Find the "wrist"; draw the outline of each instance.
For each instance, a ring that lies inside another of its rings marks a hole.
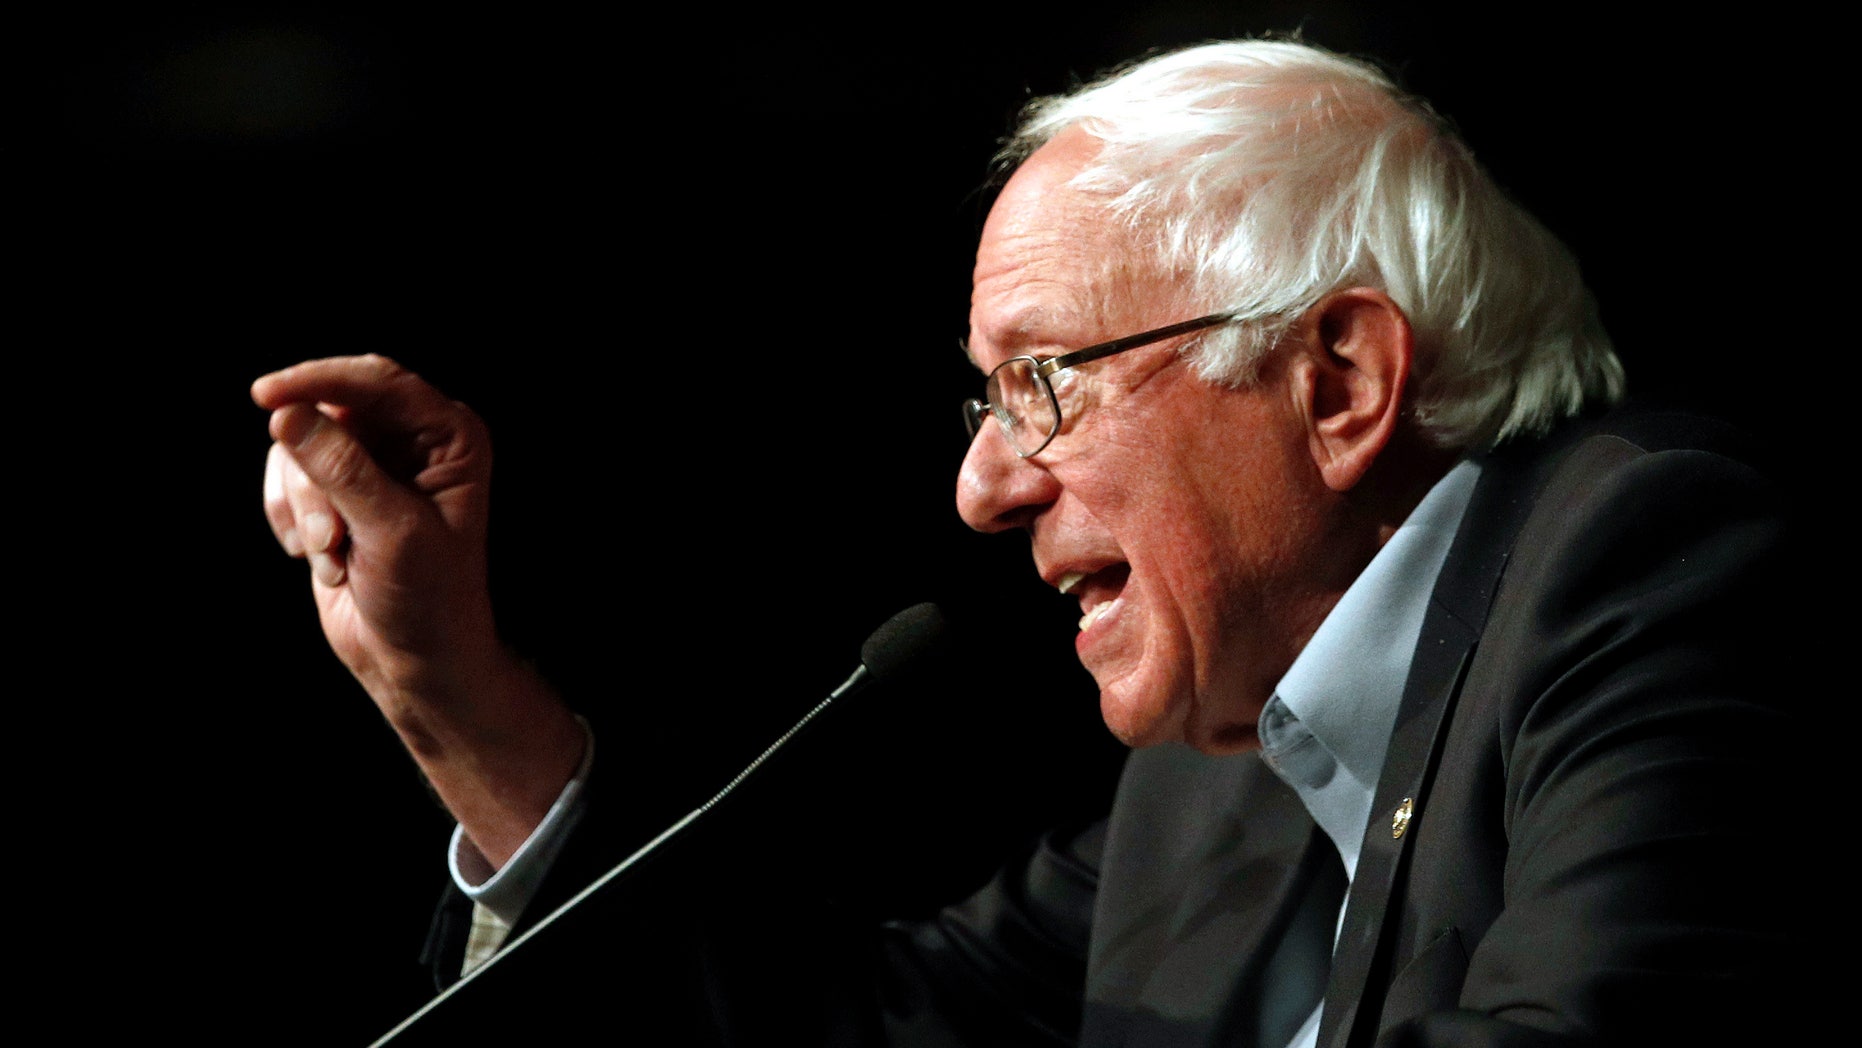
[[[438,796],[487,859],[501,866],[545,817],[582,761],[587,738],[583,725],[532,668],[508,654],[481,673],[449,685],[443,702],[431,687],[400,693],[383,706],[384,713]]]

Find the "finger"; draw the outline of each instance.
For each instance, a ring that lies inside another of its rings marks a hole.
[[[345,525],[323,492],[318,489],[282,445],[275,442],[269,454],[265,483],[267,515],[281,544],[291,556],[308,557],[314,577],[325,586],[336,587],[346,581],[346,561],[341,551]]]
[[[452,401],[426,382],[391,359],[373,354],[308,361],[264,376],[254,382],[250,394],[260,407],[274,409],[299,402],[320,402],[339,417],[349,411],[396,420],[399,428],[410,431],[450,419],[455,411]]]
[[[299,541],[306,553],[338,552],[346,534],[346,524],[327,496],[309,477],[289,454],[281,455],[284,460],[284,493],[297,529]]]
[[[390,476],[423,493],[435,496],[443,514],[453,523],[466,523],[482,515],[483,487],[490,474],[490,444],[483,422],[466,406],[452,400],[388,358],[373,355],[309,361],[260,378],[251,390],[256,403],[276,409],[292,404],[313,403],[371,450],[377,464]]]
[[[295,472],[301,476],[301,472],[280,444],[273,442],[268,452],[263,484],[262,498],[265,515],[275,537],[286,553],[293,557],[303,557],[305,549],[291,503],[286,493],[288,473]]]
[[[329,500],[281,445],[274,445],[279,448],[280,470],[284,500],[293,519],[297,522],[296,535],[298,543],[311,566],[313,577],[324,586],[333,588],[345,582],[347,565],[342,546],[346,525]]]
[[[318,411],[313,405],[297,403],[276,410],[271,418],[271,433],[307,478],[301,515],[295,508],[292,515],[307,550],[313,549],[312,538],[334,543],[341,534],[338,519],[360,528],[389,526],[397,522],[405,522],[425,508],[416,497],[386,475],[348,428]],[[324,510],[309,493],[312,488],[328,503],[329,521],[317,523],[317,535],[307,533],[312,523],[304,517]],[[287,501],[293,496],[287,485]]]
[[[346,579],[346,563],[340,555],[324,552],[313,552],[308,557],[315,579],[324,586],[333,588],[341,585]]]

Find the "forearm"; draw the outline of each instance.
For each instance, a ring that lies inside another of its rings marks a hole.
[[[584,729],[546,681],[523,662],[501,652],[471,680],[452,687],[469,687],[469,694],[439,697],[400,689],[374,697],[438,797],[491,866],[502,867],[542,821],[580,764],[586,741]]]

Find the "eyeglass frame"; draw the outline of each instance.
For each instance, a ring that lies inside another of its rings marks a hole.
[[[963,405],[965,423],[971,442],[983,427],[982,420],[986,415],[995,417],[1011,449],[1024,460],[1045,449],[1059,433],[1064,420],[1049,376],[1060,371],[1181,335],[1241,320],[1243,316],[1233,311],[1224,311],[1088,346],[1079,350],[1044,359],[1026,355],[1008,358],[997,365],[985,380],[987,385],[1003,367],[1020,360],[1034,362],[1033,373],[1053,410],[1054,424],[1039,445],[1025,452],[1016,447],[1009,421],[996,412],[995,407],[983,398],[969,398]]]

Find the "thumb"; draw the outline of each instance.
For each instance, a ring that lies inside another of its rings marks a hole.
[[[270,432],[352,529],[382,526],[425,508],[422,500],[389,477],[364,446],[344,425],[308,404],[298,403],[278,408],[270,418]]]

